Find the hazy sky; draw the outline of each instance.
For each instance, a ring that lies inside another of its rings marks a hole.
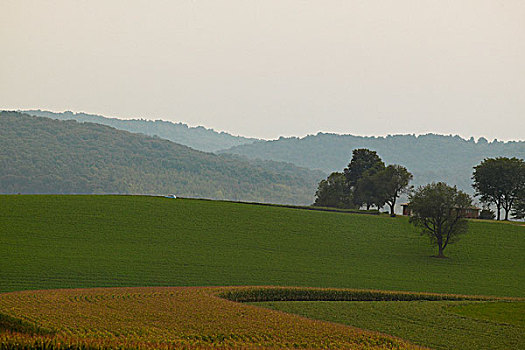
[[[350,1],[223,0],[125,1],[50,1],[0,0],[0,109],[23,109],[36,108],[57,111],[71,110],[124,118],[162,119],[210,127],[236,134],[266,138],[312,134],[318,131],[370,135],[431,132],[505,140],[525,138],[525,0]]]

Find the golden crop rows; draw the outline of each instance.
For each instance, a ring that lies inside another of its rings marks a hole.
[[[226,300],[217,295],[237,289],[232,287],[150,287],[146,288],[110,288],[28,291],[0,294],[0,314],[16,318],[33,325],[36,329],[51,330],[53,334],[36,334],[29,332],[0,331],[0,348],[7,349],[17,344],[21,347],[60,348],[157,348],[162,349],[181,348],[295,348],[410,349],[416,347],[402,340],[381,334],[332,323],[312,320],[293,315]]]

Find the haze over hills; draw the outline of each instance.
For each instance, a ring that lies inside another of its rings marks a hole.
[[[123,131],[104,125],[72,121],[63,121],[31,116],[17,112],[0,112],[0,193],[79,193],[164,194],[173,193],[180,196],[296,204],[309,204],[313,202],[316,184],[325,174],[287,164],[268,161],[251,161],[235,155],[219,155],[203,152],[163,139]]]
[[[414,184],[420,185],[436,181],[444,181],[471,193],[473,192],[471,185],[472,167],[480,163],[484,158],[501,156],[525,158],[525,141],[517,141],[501,142],[496,140],[489,142],[482,137],[476,142],[473,138],[466,140],[458,136],[450,136],[431,134],[417,136],[413,135],[399,135],[383,137],[364,137],[360,136],[319,133],[301,138],[282,138],[272,141],[262,141],[251,144],[236,146],[222,152],[246,156],[255,159],[271,159],[277,161],[291,162],[299,166],[322,170],[326,172],[341,171],[350,161],[353,148],[368,148],[376,151],[386,164],[401,164],[414,174]]]
[[[186,124],[182,123],[173,123],[168,121],[158,120],[152,121],[150,120],[138,119],[125,120],[84,113],[75,113],[68,111],[60,113],[38,110],[20,111],[30,115],[45,117],[62,120],[76,120],[80,122],[89,122],[111,126],[118,129],[136,133],[141,133],[152,136],[157,136],[199,150],[207,152],[212,152],[231,147],[256,141],[258,139],[235,136],[224,132],[220,132],[200,126],[194,127],[190,127]]]
[[[417,136],[413,135],[398,135],[383,137],[368,137],[327,133],[320,133],[301,138],[293,137],[282,137],[277,140],[261,140],[232,135],[224,132],[220,133],[203,127],[190,127],[181,123],[175,123],[159,120],[155,121],[141,120],[123,120],[90,114],[66,112],[58,113],[31,109],[27,114],[65,120],[72,119],[84,122],[92,122],[112,126],[118,129],[158,136],[199,150],[216,152],[222,154],[231,154],[256,159],[292,163],[300,167],[320,170],[326,173],[342,170],[348,163],[354,148],[368,148],[376,151],[387,164],[402,164],[414,174],[413,184],[420,185],[436,181],[444,181],[471,193],[473,192],[471,185],[472,167],[480,163],[484,158],[501,156],[525,158],[525,141],[516,141],[502,142],[495,140],[489,143],[485,138],[467,140],[458,136],[430,134]]]

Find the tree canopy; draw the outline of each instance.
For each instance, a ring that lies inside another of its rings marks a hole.
[[[345,195],[346,193],[346,183],[344,174],[339,172],[334,172],[329,175],[327,179],[323,180],[319,183],[314,205],[324,207],[347,208],[352,208],[353,205],[349,197]]]
[[[351,186],[356,186],[359,180],[366,175],[371,175],[379,171],[385,167],[385,164],[377,154],[376,151],[360,148],[362,149],[354,149],[352,152],[352,158],[344,172],[347,182]]]
[[[512,211],[512,215],[517,219],[525,219],[525,192],[522,192],[519,197],[514,204]]]
[[[495,205],[497,209],[497,219],[500,220],[500,210],[503,209],[505,213],[505,220],[507,220],[512,209],[514,202],[522,196],[525,189],[525,164],[524,159],[501,157],[495,158],[487,158],[478,165],[474,167],[473,180],[473,186],[476,192],[476,196],[479,196],[482,202]]]
[[[374,185],[375,189],[374,197],[377,205],[380,206],[387,204],[390,208],[390,215],[395,216],[394,208],[398,197],[403,193],[408,193],[409,189],[408,185],[413,176],[405,167],[398,165],[388,165],[388,166],[375,174],[371,177],[371,181]]]
[[[390,165],[385,167],[384,163],[374,150],[362,149],[355,149],[352,153],[353,155],[348,167],[344,169],[343,173],[333,173],[319,184],[316,201],[313,205],[333,206],[356,207],[366,206],[367,210],[374,205],[381,209],[387,203],[390,207],[391,216],[395,215],[394,210],[395,204],[401,193],[405,193],[408,189],[408,185],[413,176],[405,167],[398,165]]]
[[[135,134],[98,124],[56,120],[40,117],[33,117],[16,112],[0,112],[0,193],[82,193],[163,194],[173,193],[179,196],[292,204],[311,204],[314,198],[315,186],[325,175],[321,172],[296,167],[291,164],[266,161],[254,161],[231,155],[219,155],[202,152],[165,140],[140,134]]]
[[[465,234],[468,230],[468,222],[465,218],[466,210],[472,206],[472,200],[470,196],[454,187],[449,186],[442,182],[419,186],[410,196],[410,202],[409,207],[412,213],[409,220],[413,224],[420,229],[421,234],[429,237],[432,244],[438,246],[438,253],[437,257],[444,257],[443,252],[448,245],[456,242],[461,234]]]

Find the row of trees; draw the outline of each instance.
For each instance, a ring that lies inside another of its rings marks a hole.
[[[316,194],[315,206],[346,208],[359,208],[364,206],[367,210],[374,206],[381,208],[385,205],[389,206],[391,215],[394,215],[394,209],[397,199],[401,194],[410,192],[409,183],[414,176],[404,167],[399,165],[390,165],[386,166],[376,152],[368,149],[355,149],[351,160],[347,167],[341,172],[334,172],[320,182]],[[509,219],[509,214],[519,219],[525,218],[525,163],[523,159],[502,157],[488,158],[475,167],[472,179],[476,195],[487,209],[483,211],[491,214],[488,208],[493,204],[496,208],[497,221],[501,219],[500,213],[503,208],[505,221]]]
[[[334,172],[320,182],[316,194],[315,206],[346,208],[358,208],[364,206],[368,209],[373,206],[380,208],[385,205],[389,205],[391,216],[395,215],[394,210],[397,199],[401,194],[409,190],[409,183],[414,176],[406,168],[400,165],[390,165],[386,166],[376,152],[366,149],[355,149],[351,160],[347,167],[341,172]]]
[[[502,157],[486,159],[474,168],[473,178],[473,186],[482,203],[486,206],[494,205],[496,208],[497,220],[500,220],[500,214],[502,208],[505,214],[504,220],[509,220],[509,213],[515,217],[520,219],[525,218],[525,163],[523,159]]]
[[[394,206],[399,195],[404,192],[409,192],[410,222],[420,229],[421,234],[429,237],[431,242],[438,248],[438,257],[443,258],[445,249],[448,245],[457,241],[460,235],[468,231],[468,222],[465,217],[468,210],[472,209],[472,198],[467,194],[442,182],[428,184],[413,190],[408,185],[413,176],[404,167],[397,165],[386,166],[376,153],[367,149],[355,149],[349,166],[342,172],[334,172],[326,180],[322,180],[319,184],[314,205],[347,208],[366,206],[367,210],[374,205],[381,209],[387,203],[390,207],[391,216],[394,216]],[[473,186],[482,203],[487,207],[484,211],[490,212],[489,205],[495,205],[497,209],[497,217],[499,221],[501,208],[505,211],[505,220],[508,220],[509,212],[517,219],[525,218],[525,163],[523,159],[500,157],[486,159],[473,169]]]
[[[411,213],[409,221],[419,228],[422,234],[427,235],[438,248],[438,257],[444,257],[443,252],[447,245],[456,241],[460,235],[466,233],[468,229],[468,222],[465,218],[465,213],[472,205],[472,200],[470,196],[455,187],[451,187],[441,182],[418,187],[409,197],[409,206]],[[500,208],[505,210],[505,220],[508,220],[509,212],[516,218],[521,219],[525,218],[525,164],[524,159],[499,157],[486,159],[474,168],[473,183],[476,194],[487,207],[494,203],[497,209],[497,219],[500,220]]]

